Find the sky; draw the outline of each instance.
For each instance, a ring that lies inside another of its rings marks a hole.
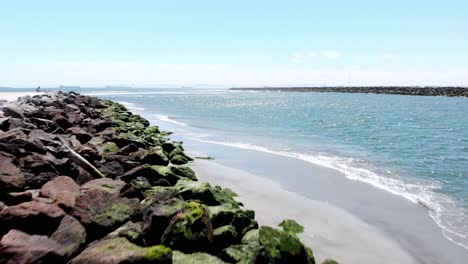
[[[121,85],[128,86],[163,86],[196,85],[236,87],[245,86],[312,86],[335,85],[468,85],[468,1],[445,0],[339,1],[335,0],[323,1],[302,0],[274,1],[215,0],[133,1],[104,0],[98,1],[0,0],[0,86],[23,87],[68,85],[91,86]]]

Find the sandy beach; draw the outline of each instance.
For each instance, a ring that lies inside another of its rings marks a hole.
[[[276,225],[284,218],[293,218],[305,226],[304,241],[313,248],[319,261],[331,256],[344,263],[460,263],[460,259],[468,259],[468,251],[445,238],[442,231],[429,216],[426,209],[403,198],[381,190],[364,183],[346,179],[340,172],[299,160],[262,152],[189,141],[185,141],[187,149],[196,150],[216,158],[214,161],[196,160],[194,168],[200,180],[232,189],[239,194],[239,198],[247,207],[256,211],[258,220],[263,224]]]
[[[320,262],[327,258],[334,258],[341,263],[416,263],[410,255],[406,252],[394,241],[384,236],[376,229],[343,210],[326,203],[314,201],[294,193],[284,190],[279,184],[244,171],[224,166],[212,161],[197,160],[193,167],[198,176],[199,180],[230,188],[239,195],[238,199],[248,208],[255,210],[257,219],[261,225],[277,225],[285,218],[295,219],[305,227],[305,231],[300,238],[313,249],[316,259]]]

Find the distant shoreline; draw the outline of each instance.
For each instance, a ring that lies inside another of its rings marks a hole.
[[[406,95],[423,96],[438,96],[461,97],[468,97],[468,87],[457,87],[453,86],[441,87],[435,87],[401,86],[348,86],[350,87],[342,86],[332,86],[328,87],[269,87],[257,88],[253,87],[237,88],[231,88],[228,90],[249,91],[269,91],[292,92],[327,92],[350,93],[363,93],[386,94]]]

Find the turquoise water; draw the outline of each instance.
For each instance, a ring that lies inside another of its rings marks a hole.
[[[340,170],[350,179],[366,182],[376,187],[403,197],[412,202],[421,203],[430,208],[429,214],[442,229],[447,238],[468,249],[468,98],[429,97],[365,94],[254,92],[237,92],[224,90],[180,89],[119,89],[112,91],[101,89],[85,89],[84,92],[122,102],[131,110],[143,113],[146,117],[192,140],[275,153],[300,159]]]

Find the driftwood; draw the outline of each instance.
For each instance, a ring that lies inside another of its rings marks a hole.
[[[67,157],[81,167],[86,171],[92,175],[97,177],[104,178],[105,178],[105,175],[103,174],[94,166],[83,157],[68,146],[67,142],[61,137],[59,137],[60,141],[62,142],[67,154]]]

